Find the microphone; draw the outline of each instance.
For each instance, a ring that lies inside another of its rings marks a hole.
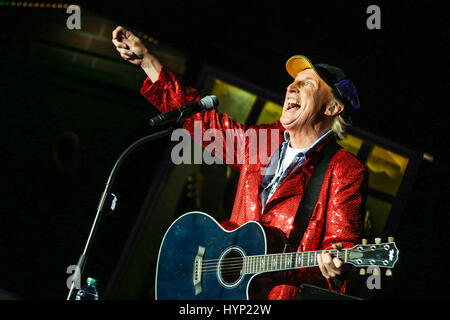
[[[180,122],[191,116],[196,113],[208,110],[212,110],[218,106],[218,98],[214,95],[209,95],[211,96],[206,96],[197,102],[186,106],[181,107],[169,112],[159,114],[149,120],[149,124],[154,127],[163,125],[168,124],[174,122]]]

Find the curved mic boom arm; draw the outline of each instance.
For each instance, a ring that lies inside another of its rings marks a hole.
[[[92,226],[84,249],[77,263],[76,271],[72,279],[72,283],[66,300],[71,300],[75,286],[76,279],[81,279],[82,274],[86,263],[88,253],[92,243],[92,240],[98,227],[98,224],[107,198],[110,193],[111,187],[116,175],[118,169],[121,165],[127,156],[135,149],[143,144],[171,134],[174,129],[171,127],[162,131],[143,137],[136,141],[127,148],[120,156],[112,169],[105,188],[98,206],[96,215]]]

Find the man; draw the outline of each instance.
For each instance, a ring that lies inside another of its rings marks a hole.
[[[344,134],[345,122],[341,115],[353,107],[359,107],[356,91],[341,69],[326,65],[312,65],[306,57],[294,56],[288,60],[286,67],[294,81],[288,86],[280,120],[275,123],[250,127],[233,121],[225,114],[221,114],[213,110],[196,114],[185,121],[184,128],[193,133],[194,121],[201,121],[203,131],[213,128],[223,132],[229,129],[245,130],[279,129],[280,158],[273,157],[266,175],[260,174],[264,164],[233,163],[233,167],[241,172],[233,210],[229,220],[221,223],[224,228],[233,229],[251,220],[256,220],[267,226],[280,228],[288,238],[294,227],[293,222],[304,191],[322,150],[328,144]],[[359,243],[361,235],[361,211],[364,205],[364,198],[361,191],[365,180],[365,167],[345,149],[340,149],[331,160],[307,229],[297,247],[299,251],[309,251],[347,248]],[[201,99],[196,90],[182,85],[169,70],[151,55],[139,39],[129,31],[118,26],[113,32],[113,42],[123,59],[142,68],[147,76],[140,93],[164,113]],[[309,283],[344,292],[346,286],[343,277],[343,261],[326,253],[317,256],[319,267],[286,272],[283,283],[272,283],[268,299],[295,299],[300,283]],[[224,153],[223,157],[231,156]]]

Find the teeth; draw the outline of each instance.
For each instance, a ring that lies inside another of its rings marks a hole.
[[[296,107],[300,108],[300,103],[294,98],[288,98],[288,110],[293,108]]]

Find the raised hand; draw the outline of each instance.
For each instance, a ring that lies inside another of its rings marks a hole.
[[[112,42],[123,59],[135,65],[141,66],[148,76],[154,82],[158,79],[161,68],[161,64],[148,50],[139,38],[130,31],[118,25],[112,32]]]
[[[123,59],[128,61],[133,64],[137,65],[141,65],[145,54],[148,53],[148,50],[138,37],[128,30],[122,27],[123,26],[119,26],[113,30],[112,35],[112,41],[118,51]]]

